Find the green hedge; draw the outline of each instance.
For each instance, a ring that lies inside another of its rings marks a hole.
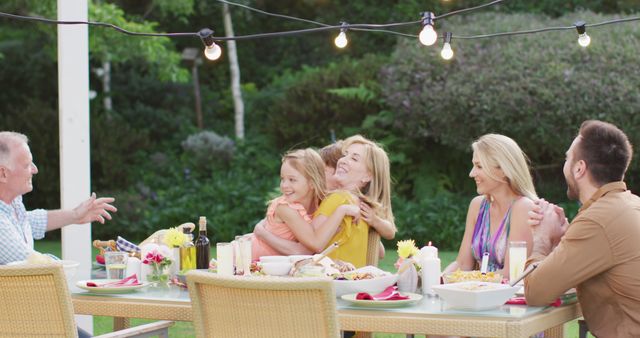
[[[380,56],[369,55],[359,60],[345,59],[336,63],[332,63],[325,67],[306,67],[298,72],[287,72],[281,75],[268,86],[247,99],[255,110],[253,118],[262,121],[260,132],[270,136],[279,148],[296,148],[314,145],[321,146],[329,143],[332,131],[339,138],[351,135],[354,127],[359,127],[366,116],[377,114],[382,108],[378,101],[359,98],[346,98],[335,89],[362,87],[364,92],[377,86],[377,72],[387,58]]]
[[[398,229],[396,239],[414,239],[417,245],[421,247],[430,241],[442,250],[458,250],[464,232],[467,208],[473,196],[465,196],[443,192],[433,196],[425,197],[416,200],[410,201],[397,197],[393,198],[393,209]],[[395,247],[395,243],[390,243],[387,248]]]
[[[549,172],[541,171],[536,174],[545,180],[545,176],[560,176],[565,152],[584,119],[600,119],[612,122],[621,127],[636,145],[640,143],[640,63],[638,57],[640,50],[640,25],[629,23],[587,29],[592,41],[587,49],[577,45],[577,32],[573,30],[480,40],[453,40],[455,58],[448,63],[438,56],[440,47],[428,48],[410,40],[402,40],[383,74],[385,101],[396,114],[396,127],[404,130],[406,137],[425,141],[432,140],[459,150],[467,150],[474,139],[486,133],[493,132],[505,134],[515,139],[530,157],[534,168],[553,168]],[[441,31],[447,30],[464,35],[570,25],[579,19],[592,23],[613,19],[618,16],[606,16],[585,12],[575,12],[556,19],[526,14],[496,14],[488,13],[452,18]],[[631,185],[638,181],[637,161],[634,161],[629,178]]]
[[[238,144],[235,155],[227,169],[222,166],[211,166],[204,169],[192,166],[193,162],[181,152],[167,152],[155,155],[143,168],[132,186],[128,190],[112,192],[117,197],[116,206],[120,209],[108,226],[94,226],[93,237],[105,239],[120,235],[141,241],[156,230],[176,226],[185,222],[197,223],[198,216],[206,216],[208,220],[209,236],[213,241],[227,241],[240,234],[252,231],[255,224],[264,217],[266,210],[266,203],[272,196],[271,192],[278,186],[280,155],[270,150],[266,150],[267,144],[257,141]]]

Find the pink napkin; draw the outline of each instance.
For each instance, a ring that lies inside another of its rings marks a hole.
[[[95,283],[90,281],[86,283],[87,288],[88,287],[120,287],[135,286],[143,284],[138,281],[136,273],[130,276],[118,281],[108,283],[98,284]]]
[[[506,304],[515,305],[527,305],[525,297],[513,297],[506,302]],[[548,306],[558,307],[562,305],[562,301],[560,297],[553,302]]]
[[[400,295],[397,290],[397,286],[390,286],[382,292],[373,296],[368,293],[361,292],[356,295],[356,300],[372,300],[381,301],[398,300],[402,300],[409,299],[409,297]]]

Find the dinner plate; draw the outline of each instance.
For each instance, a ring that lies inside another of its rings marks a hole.
[[[106,283],[117,281],[112,279],[95,279],[91,280],[82,280],[77,282],[76,285],[79,288],[89,291],[93,293],[103,293],[108,294],[125,293],[132,292],[136,290],[144,288],[152,284],[148,282],[143,282],[139,285],[124,286],[112,287],[88,287],[86,282],[91,282],[95,283],[99,285]]]
[[[413,293],[401,293],[401,295],[410,297],[408,299],[396,300],[362,300],[356,299],[357,293],[340,296],[342,299],[355,305],[366,307],[381,308],[393,307],[397,307],[409,305],[420,301],[423,297],[422,295]]]

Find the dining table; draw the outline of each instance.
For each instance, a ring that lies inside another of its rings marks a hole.
[[[527,337],[546,330],[545,337],[563,337],[562,325],[581,316],[579,304],[575,302],[557,307],[532,307],[524,305],[503,305],[497,308],[480,311],[469,311],[450,309],[446,303],[436,296],[426,296],[417,302],[399,307],[383,307],[355,304],[338,298],[336,303],[340,329],[346,331],[448,335],[482,337]],[[122,329],[128,326],[128,318],[137,318],[161,320],[192,321],[192,310],[188,290],[180,286],[172,285],[165,287],[148,287],[126,293],[95,293],[78,288],[72,284],[70,288],[75,314],[106,316],[114,317],[114,330]]]

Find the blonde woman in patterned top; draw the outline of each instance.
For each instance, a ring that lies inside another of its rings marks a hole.
[[[526,241],[528,254],[532,248],[532,234],[527,224],[528,212],[532,210],[537,197],[528,165],[526,156],[514,140],[504,135],[488,134],[481,137],[472,144],[473,154],[473,166],[469,175],[476,183],[478,196],[471,201],[468,210],[465,230],[456,261],[447,267],[444,274],[458,269],[465,271],[477,269],[485,253],[489,254],[488,271],[495,271],[508,278],[509,273],[507,248],[510,241]]]

